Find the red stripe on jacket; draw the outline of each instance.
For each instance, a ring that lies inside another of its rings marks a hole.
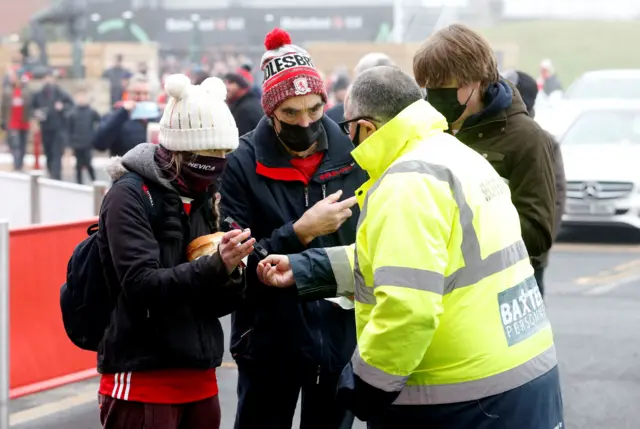
[[[147,403],[170,404],[182,404],[200,401],[218,395],[218,387],[215,369],[206,370],[184,369],[118,373],[114,374],[103,374],[100,381],[99,394],[121,400]]]

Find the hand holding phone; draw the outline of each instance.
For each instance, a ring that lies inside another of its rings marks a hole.
[[[223,222],[229,230],[237,230],[235,229],[244,230],[232,217],[226,217]],[[261,260],[265,258],[269,255],[266,249],[262,246],[256,241],[253,246],[254,247],[254,251]],[[248,237],[242,242],[244,243],[252,237]]]
[[[238,265],[243,265],[243,260],[254,251],[253,244],[254,246],[256,240],[250,237],[250,232],[248,229],[243,231],[235,229],[224,234],[221,239],[219,246],[219,254],[229,274],[235,271]]]

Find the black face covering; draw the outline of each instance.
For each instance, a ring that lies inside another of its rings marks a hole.
[[[305,127],[285,123],[274,116],[274,118],[278,120],[281,129],[278,135],[279,139],[292,151],[297,152],[303,152],[309,149],[317,140],[321,133],[321,120],[318,120],[309,124],[309,126]]]
[[[425,99],[437,110],[444,116],[449,124],[453,123],[462,116],[475,89],[471,93],[465,103],[461,105],[458,100],[457,91],[458,93],[458,88],[438,88],[434,89],[428,89]]]

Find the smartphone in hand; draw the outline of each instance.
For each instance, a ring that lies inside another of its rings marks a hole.
[[[267,251],[263,246],[256,242],[254,245],[254,251],[261,260],[265,258],[269,255]],[[230,217],[226,217],[223,222],[228,229],[230,230],[234,229],[238,229],[243,230],[243,229],[234,219]],[[251,238],[250,236],[245,242]]]

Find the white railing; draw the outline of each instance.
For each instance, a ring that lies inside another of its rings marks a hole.
[[[104,182],[96,182],[91,186],[81,185],[44,178],[42,171],[32,171],[28,174],[0,172],[0,218],[8,220],[12,228],[30,225],[30,224],[67,222],[79,220],[97,215],[104,195],[108,185]]]
[[[14,173],[0,172],[0,218],[8,220],[12,227],[27,225],[31,223],[32,214],[31,195],[31,179],[29,175],[18,174]]]

